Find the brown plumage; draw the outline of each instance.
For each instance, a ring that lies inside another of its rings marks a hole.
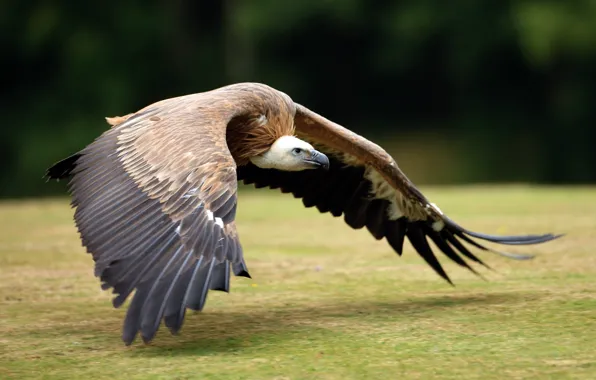
[[[304,206],[344,217],[346,224],[355,229],[366,227],[375,239],[384,239],[401,256],[405,236],[424,260],[444,279],[451,282],[428,243],[428,238],[452,261],[477,273],[464,258],[486,265],[461,243],[517,259],[525,259],[531,256],[513,255],[489,249],[475,242],[472,237],[503,244],[518,245],[542,243],[559,237],[551,234],[524,236],[491,236],[468,231],[450,220],[419,191],[398,167],[393,158],[377,145],[294,102],[285,94],[263,84],[241,83],[206,92],[164,100],[122,117],[106,118],[112,127],[80,152],[52,166],[47,172],[48,178],[72,177],[69,186],[75,211],[74,217],[83,243],[95,260],[95,274],[100,277],[104,289],[114,288],[114,306],[119,307],[136,290],[124,321],[123,340],[130,345],[139,331],[145,343],[154,338],[162,319],[172,333],[179,332],[187,309],[202,310],[209,289],[229,291],[230,273],[250,278],[235,225],[238,179],[258,187],[276,188],[302,199]]]

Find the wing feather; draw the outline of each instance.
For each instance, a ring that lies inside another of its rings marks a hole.
[[[273,170],[262,170],[250,165],[238,168],[238,177],[247,184],[253,184],[257,187],[281,188],[282,192],[288,192],[301,199],[305,207],[315,207],[321,212],[329,212],[336,217],[343,214],[346,224],[355,229],[366,228],[375,239],[386,239],[393,250],[400,256],[403,251],[403,246],[406,236],[417,252],[440,277],[453,284],[429,244],[431,240],[438,250],[456,264],[480,275],[465,259],[475,262],[489,268],[486,264],[472,253],[462,242],[468,243],[481,250],[495,253],[514,259],[527,259],[531,255],[516,255],[488,248],[476,242],[472,238],[508,245],[524,245],[541,243],[555,239],[562,235],[495,236],[478,233],[464,229],[448,218],[422,194],[399,168],[391,156],[379,146],[298,104],[295,118],[296,134],[330,157],[330,168],[329,172],[311,171],[296,173],[286,173]]]
[[[172,294],[168,299],[164,313],[164,323],[168,328],[172,334],[177,334],[181,328],[183,323],[188,301],[189,294],[191,290],[191,286],[195,281],[202,267],[202,257],[201,257],[189,268],[188,268],[174,289]]]
[[[230,267],[235,275],[249,277],[235,225],[237,198],[236,164],[227,147],[226,136],[227,123],[246,106],[225,97],[203,93],[162,101],[120,120],[109,130],[80,152],[57,164],[48,171],[49,175],[72,176],[69,187],[73,197],[72,203],[75,208],[75,220],[83,243],[95,260],[95,273],[101,280],[103,289],[113,288],[113,306],[119,307],[135,292],[124,322],[122,339],[130,345],[139,332],[145,343],[153,339],[163,318],[173,334],[182,327],[186,307],[199,310],[204,307],[209,289],[229,292]],[[204,111],[197,118],[197,108]]]

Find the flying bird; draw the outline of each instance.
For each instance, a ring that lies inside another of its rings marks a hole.
[[[531,255],[514,255],[483,246],[474,239],[509,245],[528,245],[550,241],[562,235],[494,236],[470,231],[456,224],[422,194],[400,169],[393,158],[376,144],[296,103],[285,93],[260,83],[239,83],[204,92],[162,100],[126,116],[106,118],[111,127],[81,151],[53,165],[45,175],[50,179],[71,178],[68,185],[75,211],[74,219],[83,244],[93,258],[102,289],[114,289],[113,307],[119,308],[135,290],[123,324],[122,339],[129,346],[139,333],[146,344],[153,339],[162,321],[174,335],[181,329],[187,309],[202,311],[209,290],[229,291],[231,275],[250,277],[235,224],[238,180],[259,188],[268,187],[301,198],[305,207],[315,207],[321,212],[344,218],[345,223],[354,230],[366,227],[376,240],[385,239],[395,252],[401,256],[406,236],[417,252],[440,277],[452,283],[430,245],[429,240],[452,261],[478,274],[467,260],[486,266],[464,243],[514,259],[529,259]]]

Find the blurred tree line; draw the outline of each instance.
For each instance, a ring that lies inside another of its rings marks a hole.
[[[155,1],[122,0],[117,2],[62,0],[4,0],[0,5],[2,64],[0,151],[0,196],[38,195],[64,190],[62,186],[48,185],[41,178],[47,166],[83,147],[108,127],[102,117],[126,114],[163,98],[204,91],[238,81],[264,82],[289,94],[296,101],[388,147],[411,177],[424,182],[527,181],[554,183],[596,181],[596,107],[596,0],[395,0],[317,0],[283,1],[275,0]],[[429,164],[417,167],[418,159]]]

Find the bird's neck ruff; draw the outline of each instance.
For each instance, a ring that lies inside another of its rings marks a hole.
[[[275,142],[282,136],[293,136],[295,130],[293,120],[293,113],[287,109],[282,109],[277,113],[272,113],[268,116],[263,114],[253,114],[234,118],[228,125],[227,132],[227,141],[228,147],[233,157],[238,165],[246,165],[250,160],[250,158],[261,155],[268,151]]]
[[[272,122],[267,119],[264,115],[252,115],[247,117],[239,117],[232,120],[228,126],[227,135],[227,141],[228,147],[233,157],[238,165],[244,165],[248,163],[251,157],[259,156],[267,152],[276,140],[283,136],[290,136],[294,134],[294,126],[292,120],[280,122],[276,121]]]

